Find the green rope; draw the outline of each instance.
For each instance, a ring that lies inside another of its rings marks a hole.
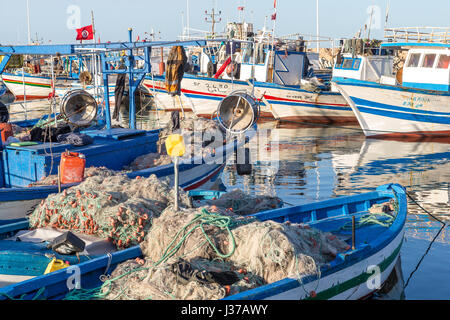
[[[210,213],[206,209],[202,209],[202,213],[195,216],[190,222],[180,229],[166,248],[163,253],[160,259],[150,267],[138,267],[114,278],[108,279],[99,287],[91,289],[77,289],[67,294],[64,300],[79,300],[100,299],[104,298],[110,294],[112,285],[117,280],[143,270],[147,271],[165,262],[176,254],[189,236],[193,234],[197,229],[201,230],[206,240],[204,244],[209,243],[219,258],[224,259],[228,258],[235,253],[236,243],[233,233],[230,231],[237,226],[248,223],[255,219],[234,219],[231,217],[218,214]],[[214,226],[222,230],[226,230],[231,240],[232,249],[227,253],[221,253],[205,230],[205,225]],[[124,293],[125,289],[121,288],[122,289],[114,299],[118,299]]]
[[[399,207],[398,201],[396,195],[394,194],[396,200],[393,202],[394,212],[392,215],[384,212],[380,213],[369,213],[364,215],[358,219],[355,223],[355,229],[359,228],[372,225],[379,225],[384,227],[389,228],[395,220],[398,213]],[[348,222],[339,229],[344,230],[352,230],[352,222]]]
[[[24,294],[19,297],[21,298],[15,298],[5,293],[1,292],[0,291],[0,296],[2,296],[6,298],[8,300],[25,300],[25,296],[28,294]],[[47,288],[43,287],[39,289],[31,300],[38,300],[45,291],[46,289]],[[26,299],[29,300],[31,299]]]

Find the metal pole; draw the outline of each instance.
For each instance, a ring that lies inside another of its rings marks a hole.
[[[108,130],[111,129],[111,121],[110,108],[109,91],[108,74],[102,72],[103,76],[103,80],[105,107],[105,111],[106,125]],[[107,71],[107,68],[106,57],[105,53],[102,53],[101,55],[102,71]]]
[[[320,43],[319,38],[320,32],[319,23],[319,0],[316,0],[316,30],[317,48],[317,52],[320,53]]]
[[[61,177],[60,166],[58,166],[58,193],[61,193]]]
[[[189,4],[189,0],[187,0],[187,38],[189,41],[190,37],[190,13]]]
[[[26,7],[27,5],[27,20],[28,36],[28,45],[32,44],[31,43],[31,39],[30,22],[30,15],[29,4],[29,0],[27,0]]]
[[[179,157],[175,156],[174,161],[174,179],[175,197],[175,201],[174,208],[175,206],[175,211],[178,211],[179,209],[179,173],[178,162],[178,158]]]
[[[133,73],[134,63],[133,51],[129,49],[129,57],[128,55],[129,61],[128,69],[129,79],[129,125],[130,129],[136,129],[136,124],[135,103],[135,85]],[[132,39],[132,28],[128,28],[129,34],[129,43],[133,42]]]
[[[356,249],[355,234],[355,227],[356,223],[355,222],[355,216],[352,216],[352,250],[355,250]]]

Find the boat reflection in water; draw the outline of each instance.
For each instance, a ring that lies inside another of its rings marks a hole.
[[[273,122],[259,124],[259,129],[268,129],[269,143],[265,142],[261,146],[255,138],[250,144],[251,148],[259,153],[250,176],[238,176],[233,169],[233,165],[229,165],[223,175],[224,184],[230,188],[241,188],[253,194],[272,193],[282,198],[286,205],[297,205],[329,198],[366,192],[386,183],[398,183],[404,185],[411,197],[428,211],[443,220],[450,220],[450,196],[449,192],[450,172],[450,143],[428,141],[420,142],[408,142],[374,139],[366,139],[358,127],[333,128],[316,126],[312,127],[303,127]],[[442,282],[446,266],[450,264],[448,249],[450,239],[447,228],[441,232],[422,263],[411,278],[407,287],[403,290],[406,281],[413,272],[433,239],[442,226],[410,200],[405,240],[401,253],[402,262],[396,266],[396,274],[391,277],[392,282],[377,295],[377,299],[444,299],[450,297],[450,287]],[[267,170],[267,164],[273,162],[272,150],[278,154],[279,161],[274,170]]]

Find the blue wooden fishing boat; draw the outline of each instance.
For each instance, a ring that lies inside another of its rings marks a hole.
[[[425,137],[434,138],[448,138],[450,133],[450,114],[447,109],[450,104],[450,42],[447,35],[450,28],[415,28],[395,28],[386,30],[386,36],[387,42],[381,44],[381,49],[398,51],[407,50],[407,56],[403,67],[395,71],[393,64],[393,57],[386,57],[384,64],[380,64],[375,68],[371,65],[375,75],[365,80],[356,80],[347,76],[355,72],[361,72],[366,62],[371,62],[364,57],[349,57],[343,60],[348,66],[347,72],[333,75],[333,82],[351,107],[365,135],[376,138],[419,140]]]
[[[151,47],[158,46],[188,45],[192,42],[161,42],[153,43],[131,42],[131,32],[129,33],[130,41],[123,43],[115,43],[80,45],[10,46],[0,47],[0,55],[5,56],[0,63],[0,75],[4,72],[9,60],[16,55],[58,55],[62,56],[83,55],[96,55],[100,64],[103,83],[104,105],[102,110],[105,127],[89,127],[81,132],[93,138],[93,143],[82,147],[75,147],[69,144],[53,143],[40,143],[36,145],[20,146],[8,145],[3,149],[0,164],[0,187],[5,189],[0,189],[0,219],[11,219],[23,217],[25,213],[30,211],[38,201],[59,190],[57,186],[23,188],[47,176],[57,173],[62,153],[66,151],[81,153],[86,156],[86,166],[103,166],[112,170],[119,170],[140,156],[157,151],[158,131],[137,130],[136,125],[136,114],[135,93],[146,75],[151,71]],[[203,187],[208,188],[207,183],[215,181],[223,169],[227,160],[237,148],[245,143],[245,139],[236,140],[237,135],[231,135],[222,147],[215,148],[215,154],[208,157],[195,156],[180,163],[180,186],[187,190]],[[111,128],[109,75],[128,75],[129,83],[129,128]],[[127,175],[132,179],[138,176],[147,177],[154,174],[158,177],[168,177],[173,180],[174,170],[173,164],[133,172]],[[117,60],[116,53],[125,52],[125,69],[115,69]],[[81,112],[76,102],[72,104],[74,114],[79,115]],[[62,190],[73,185],[61,185]],[[90,113],[97,113],[95,107]]]
[[[25,218],[20,219],[0,220],[0,287],[30,279],[44,274],[47,267],[53,258],[66,263],[73,265],[99,257],[108,252],[113,252],[117,250],[106,241],[93,238],[89,240],[94,242],[89,245],[95,249],[90,249],[86,250],[85,254],[75,255],[64,255],[47,248],[48,241],[36,234],[32,235],[37,241],[20,241],[4,240],[16,236],[22,240],[17,233],[21,231],[29,231],[29,221]],[[218,199],[227,192],[223,191],[205,190],[194,190],[188,192],[188,195],[193,201],[202,203],[208,200]],[[56,236],[60,231],[53,232],[46,229],[43,234],[48,237]]]
[[[271,210],[253,215],[260,221],[273,220],[279,222],[303,223],[320,230],[330,232],[343,239],[348,238],[349,249],[345,252],[339,253],[331,263],[322,265],[317,275],[301,278],[291,277],[234,295],[228,296],[227,300],[296,299],[360,299],[366,297],[378,289],[384,283],[394,267],[398,259],[403,240],[407,211],[406,191],[401,185],[389,184],[378,187],[375,191],[362,194],[337,198],[293,207]],[[67,285],[76,270],[68,268],[60,270],[0,289],[0,299],[64,299],[70,290]],[[99,287],[102,283],[101,276],[106,276],[119,264],[127,260],[143,256],[139,246],[95,258],[89,261],[80,263],[76,267],[80,274],[81,288],[88,289]],[[375,204],[382,204],[392,200],[395,204],[395,209],[390,218],[379,218],[376,223],[368,223],[369,218],[373,218],[367,211]],[[345,227],[352,224],[353,216],[357,227],[352,230]]]
[[[220,176],[226,164],[228,158],[233,155],[235,151],[246,142],[234,140],[223,146],[216,149],[216,154],[221,155],[220,158],[204,158],[200,156],[187,159],[179,163],[179,180],[180,186],[186,191],[196,189],[201,187],[206,190],[213,186],[216,181]],[[51,186],[23,187],[4,188],[0,190],[0,220],[4,220],[22,218],[31,213],[34,208],[41,200],[46,198],[51,194],[58,193],[60,188],[56,185]],[[126,174],[129,178],[133,179],[137,177],[148,177],[155,174],[158,178],[169,178],[171,184],[173,184],[174,178],[174,163],[147,169],[132,172]],[[139,153],[133,155],[132,148],[126,154],[118,144],[115,154],[110,146],[105,146],[103,152],[108,153],[108,157],[116,160],[112,168],[109,164],[109,168],[119,170],[126,164],[128,164],[137,157]],[[138,145],[141,149],[137,152],[142,152],[142,150],[149,150],[145,153],[156,152],[156,142],[158,139],[158,133],[146,133],[141,136],[142,140]],[[86,156],[88,165],[99,166],[103,165],[103,158],[99,158]],[[54,153],[54,165],[57,165],[62,152],[69,145],[62,145],[59,154]],[[24,148],[20,148],[23,153],[26,148],[31,148],[32,157],[37,157],[36,150],[40,150],[41,145]],[[67,189],[77,184],[61,184],[61,190]],[[19,163],[17,168],[21,170],[24,167]],[[98,153],[100,146],[99,146],[96,151]],[[49,157],[44,155],[44,158]]]

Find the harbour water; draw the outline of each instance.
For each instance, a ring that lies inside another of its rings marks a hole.
[[[238,175],[234,164],[230,163],[226,166],[222,175],[222,181],[229,191],[238,188],[254,195],[270,193],[283,199],[285,207],[370,191],[381,185],[389,183],[399,183],[406,187],[411,197],[426,210],[444,222],[450,222],[449,210],[450,206],[450,144],[437,142],[406,142],[385,140],[367,139],[358,126],[306,126],[293,123],[280,123],[276,121],[265,121],[258,124],[258,129],[268,135],[268,140],[253,138],[249,144],[250,149],[258,154],[253,165],[252,174],[244,176]],[[396,284],[395,295],[378,296],[382,299],[448,299],[450,295],[450,287],[448,283],[450,267],[450,237],[448,228],[444,228],[433,242],[433,240],[443,225],[434,220],[410,200],[406,235],[401,251],[400,271],[403,276]],[[162,112],[144,112],[138,116],[137,128],[151,130],[166,124],[171,114]],[[42,110],[49,108],[46,103]],[[48,113],[43,111],[38,116]]]
[[[376,139],[367,139],[358,126],[324,126],[320,125],[306,126],[302,124],[272,121],[265,121],[258,124],[258,129],[264,132],[264,139],[255,137],[249,144],[252,154],[253,169],[251,175],[239,176],[233,163],[227,165],[222,175],[222,181],[229,191],[238,188],[252,195],[269,194],[278,196],[285,202],[285,206],[293,206],[336,197],[372,191],[378,186],[389,183],[398,183],[404,186],[412,197],[422,208],[411,200],[408,204],[408,215],[406,233],[401,252],[400,272],[404,276],[395,284],[394,294],[380,295],[379,299],[428,299],[437,300],[450,298],[450,288],[448,284],[450,267],[450,232],[448,226],[441,230],[442,224],[431,218],[423,209],[445,223],[450,223],[450,143],[445,143],[433,141],[411,142]],[[166,121],[169,115],[160,112],[140,121],[140,127],[150,129]]]
[[[252,174],[248,176],[238,176],[232,165],[227,166],[222,177],[224,183],[229,189],[241,188],[252,194],[272,192],[283,199],[287,205],[296,205],[374,190],[377,186],[388,183],[399,183],[406,187],[411,196],[426,210],[446,223],[450,222],[449,210],[450,206],[450,144],[431,142],[401,142],[384,140],[366,139],[358,127],[300,127],[293,124],[279,124],[275,122],[260,124],[260,128],[267,128],[273,136],[279,138],[278,152],[280,161],[277,170],[267,170],[267,163],[261,161],[254,164]],[[396,285],[401,289],[407,284],[401,295],[385,297],[391,299],[448,299],[450,295],[450,288],[448,284],[450,267],[450,236],[448,228],[444,228],[434,242],[426,255],[425,254],[433,239],[442,227],[441,223],[435,221],[410,200],[406,234],[401,252],[401,269],[404,282]],[[254,149],[259,141],[252,141]],[[423,259],[417,270],[413,273],[422,258]],[[271,143],[277,143],[274,138]]]

